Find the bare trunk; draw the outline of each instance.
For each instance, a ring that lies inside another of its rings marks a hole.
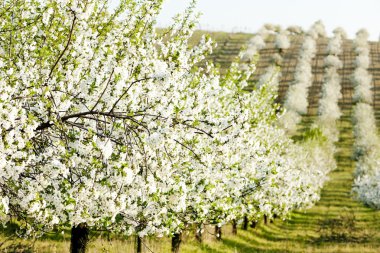
[[[142,238],[137,235],[136,236],[135,243],[135,247],[136,253],[142,253]]]
[[[267,225],[268,221],[267,215],[264,215],[264,224]]]
[[[179,253],[180,251],[180,245],[182,241],[182,233],[175,233],[172,238],[172,253]]]
[[[202,224],[198,224],[197,227],[195,236],[197,241],[200,243],[202,243]]]
[[[215,226],[215,234],[216,238],[218,241],[222,240],[222,228],[218,226]]]
[[[233,235],[237,235],[237,223],[235,219],[232,221],[232,233]]]
[[[250,226],[251,228],[255,228],[256,226],[256,222],[254,221],[252,221]]]
[[[87,251],[87,247],[89,240],[89,229],[86,223],[81,223],[76,226],[72,227],[71,232],[71,239],[70,252],[73,253],[84,253]]]
[[[247,216],[244,216],[243,224],[242,228],[243,230],[247,230],[248,229],[248,225],[249,221]]]

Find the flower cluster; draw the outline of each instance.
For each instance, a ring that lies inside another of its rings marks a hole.
[[[276,34],[275,41],[275,47],[282,50],[283,49],[288,49],[290,46],[290,42],[288,36],[288,31],[284,30],[283,30]]]
[[[312,68],[312,60],[315,56],[316,52],[316,41],[319,36],[325,35],[323,23],[317,21],[310,29],[305,36],[305,38],[300,50],[297,64],[294,76],[294,83],[289,87],[284,104],[286,111],[281,120],[281,124],[290,134],[295,132],[303,114],[307,113],[308,103],[308,90],[313,81]]]
[[[336,125],[336,121],[340,118],[341,114],[338,102],[342,97],[341,88],[340,84],[341,80],[338,73],[338,69],[342,68],[343,64],[339,58],[339,56],[342,52],[342,44],[344,36],[340,30],[336,29],[334,32],[334,36],[329,42],[327,48],[327,53],[328,55],[325,59],[325,69],[324,82],[322,88],[322,96],[319,102],[319,114],[318,125],[322,130],[325,136],[333,142],[339,141],[338,130]]]
[[[241,55],[242,61],[248,62],[254,60],[258,53],[261,49],[265,48],[266,44],[265,39],[269,36],[270,32],[269,30],[265,29],[265,27],[263,27],[255,36],[250,39],[246,49],[241,52]]]
[[[369,53],[369,46],[367,41],[369,36],[368,32],[364,29],[361,29],[357,34],[356,38],[354,41],[355,51],[357,54],[355,62],[356,68],[352,77],[355,89],[354,92],[354,101],[358,102],[362,102],[366,103],[371,104],[373,99],[372,94],[371,88],[372,84],[372,76],[368,72],[370,62]]]

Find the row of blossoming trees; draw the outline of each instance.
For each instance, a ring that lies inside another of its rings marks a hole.
[[[296,144],[278,123],[278,107],[274,102],[280,75],[275,64],[269,68],[270,73],[252,93],[244,90],[254,69],[254,64],[233,63],[227,74],[222,77],[213,65],[203,60],[212,49],[212,42],[204,37],[197,46],[189,48],[188,42],[195,26],[195,17],[192,4],[183,14],[176,17],[171,27],[163,33],[156,33],[155,22],[163,1],[151,0],[122,0],[117,8],[110,10],[106,0],[46,0],[41,1],[5,1],[1,9],[0,38],[0,179],[1,217],[3,224],[16,221],[27,235],[71,227],[71,252],[85,252],[90,230],[104,230],[123,235],[136,235],[139,242],[147,235],[169,235],[173,237],[173,251],[178,251],[181,233],[189,227],[210,224],[220,227],[229,222],[238,222],[245,219],[255,221],[264,216],[284,216],[296,208],[306,208],[319,199],[319,193],[327,174],[335,165],[323,147],[326,142],[322,134],[315,134]],[[305,39],[301,59],[306,64],[313,55],[314,40],[321,28],[313,28]],[[279,55],[288,45],[285,31],[278,40]],[[295,86],[299,86],[302,80],[297,79]]]
[[[375,113],[372,106],[373,102],[373,90],[372,76],[368,71],[370,64],[370,49],[368,41],[369,33],[365,30],[360,30],[357,34],[354,44],[356,56],[355,64],[356,68],[352,77],[352,80],[355,86],[354,93],[354,97],[356,104],[353,112],[354,134],[355,139],[354,148],[354,157],[357,161],[355,174],[354,191],[359,199],[368,205],[376,209],[380,209],[379,195],[380,187],[379,183],[380,171],[380,141],[376,124]]]

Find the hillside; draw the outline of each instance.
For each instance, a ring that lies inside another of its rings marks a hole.
[[[211,57],[215,63],[220,65],[222,69],[227,68],[243,47],[247,44],[249,39],[253,36],[252,34],[232,33],[211,33],[211,37],[214,39],[218,46]],[[338,71],[342,79],[342,89],[343,97],[339,103],[341,109],[351,109],[353,102],[352,98],[353,92],[353,86],[351,81],[351,77],[355,68],[354,64],[355,58],[355,54],[352,40],[346,39],[343,45],[343,54],[339,57],[343,63],[343,68]],[[318,51],[312,65],[314,79],[313,84],[309,91],[309,102],[308,115],[312,116],[317,114],[318,102],[321,95],[321,88],[323,81],[324,67],[323,65],[324,59],[327,55],[326,50],[328,39],[318,39],[317,44]],[[279,102],[283,102],[284,98],[289,86],[293,80],[294,71],[297,63],[297,57],[302,41],[303,36],[291,36],[291,47],[285,50],[281,53],[283,60],[281,71],[282,71],[282,78],[280,82],[279,93]],[[376,42],[370,42],[370,55],[371,61],[369,71],[373,79],[374,106],[376,113],[380,107],[380,43]],[[271,62],[271,56],[278,51],[274,46],[273,37],[267,41],[267,46],[259,52],[260,57],[257,66],[257,70],[252,81],[256,81],[264,72]],[[380,119],[380,112],[375,116]],[[197,37],[202,32],[198,32]]]

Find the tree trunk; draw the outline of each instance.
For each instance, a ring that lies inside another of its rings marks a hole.
[[[232,233],[233,235],[237,235],[237,223],[235,219],[232,221]]]
[[[242,228],[243,230],[247,230],[248,229],[248,225],[249,221],[247,216],[244,216],[243,224]]]
[[[251,228],[255,228],[256,226],[256,222],[254,221],[252,221],[250,226]]]
[[[142,238],[140,236],[136,235],[135,242],[135,247],[136,253],[142,253]]]
[[[215,226],[215,234],[216,238],[218,241],[222,240],[222,228],[218,226]]]
[[[276,215],[278,214],[274,214],[273,216],[273,220],[272,218],[271,223],[273,223],[278,216]]]
[[[72,227],[71,232],[71,239],[70,252],[73,253],[85,253],[86,251],[89,240],[89,229],[86,223],[81,223],[76,226]]]
[[[202,243],[202,224],[198,224],[197,227],[195,235],[196,240],[200,243]]]
[[[267,215],[264,215],[264,223],[266,226],[268,222],[267,219]]]
[[[179,253],[180,251],[180,246],[182,239],[182,233],[175,233],[172,238],[172,253]]]

